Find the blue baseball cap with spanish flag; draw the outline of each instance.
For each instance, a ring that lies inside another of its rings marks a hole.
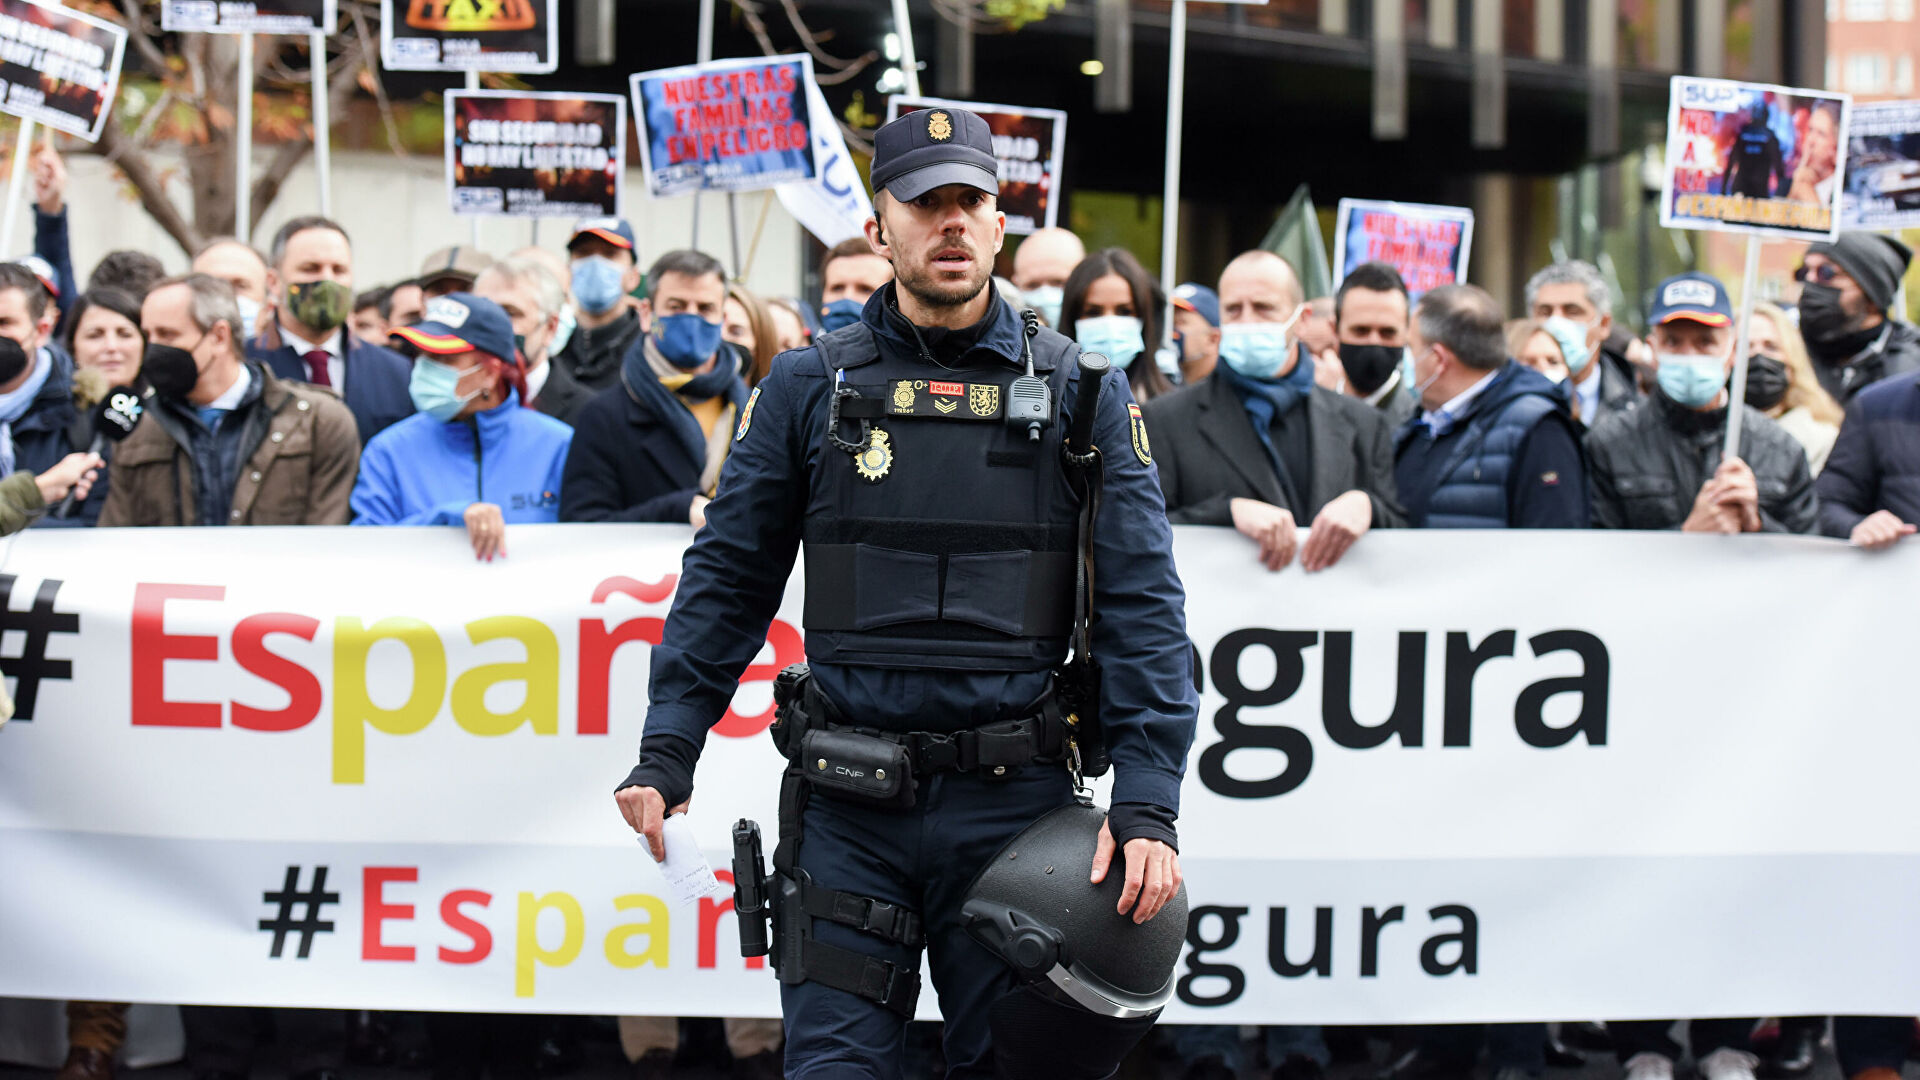
[[[426,302],[421,321],[412,325],[393,329],[390,333],[425,353],[442,356],[478,351],[515,365],[519,363],[511,320],[497,303],[465,292],[454,292],[430,299]]]

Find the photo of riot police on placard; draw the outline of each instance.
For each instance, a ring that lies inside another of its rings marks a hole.
[[[1675,77],[1667,159],[1668,183],[1663,220],[1669,227],[1717,227],[1811,238],[1826,236],[1833,230],[1842,177],[1841,156],[1848,103],[1843,96],[1774,86]]]

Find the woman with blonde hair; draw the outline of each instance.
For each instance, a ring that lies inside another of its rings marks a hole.
[[[746,350],[751,360],[743,374],[744,380],[749,388],[756,386],[769,371],[772,359],[780,350],[780,342],[767,306],[749,290],[737,282],[730,282],[727,287],[727,298],[724,305],[722,339]]]
[[[1819,475],[1835,442],[1845,412],[1819,384],[1802,337],[1781,307],[1763,301],[1756,303],[1750,328],[1750,353],[1746,403],[1772,418],[1805,448],[1812,474]]]

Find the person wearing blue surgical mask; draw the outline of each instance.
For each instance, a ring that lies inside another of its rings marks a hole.
[[[1729,534],[1761,531],[1812,533],[1817,525],[1817,507],[1805,451],[1793,437],[1758,410],[1744,403],[1739,454],[1722,459],[1736,341],[1732,306],[1721,283],[1709,274],[1691,273],[1668,279],[1655,289],[1648,340],[1655,357],[1656,390],[1646,405],[1598,424],[1586,440],[1592,465],[1594,525],[1606,528],[1661,529]]]
[[[1076,339],[1083,351],[1102,353],[1116,367],[1126,371],[1135,399],[1143,403],[1173,390],[1173,385],[1153,361],[1152,352],[1161,343],[1164,296],[1140,262],[1126,249],[1110,248],[1093,253],[1076,266],[1065,283],[1058,330]]]
[[[829,333],[860,321],[862,311],[869,297],[894,278],[892,264],[874,251],[863,235],[840,242],[829,250],[821,263],[822,299],[819,315],[822,332]]]
[[[637,304],[629,297],[642,283],[632,228],[621,218],[600,218],[581,221],[568,244],[568,286],[574,300],[575,326],[553,361],[570,373],[576,382],[594,391],[616,385],[622,361],[645,325]]]
[[[1078,236],[1065,228],[1051,227],[1038,230],[1022,239],[1013,253],[1011,280],[1032,308],[1037,311],[1047,326],[1066,332],[1061,320],[1065,286],[1074,269],[1086,258],[1086,249]]]
[[[1316,362],[1297,337],[1299,322],[1307,307],[1297,275],[1284,258],[1265,251],[1249,251],[1231,261],[1219,280],[1220,359],[1210,377],[1146,408],[1149,434],[1154,438],[1170,521],[1231,526],[1256,543],[1261,565],[1278,572],[1299,557],[1302,568],[1312,573],[1334,566],[1375,525],[1398,525],[1403,521],[1393,480],[1391,437],[1384,417],[1366,403],[1315,384]],[[1297,530],[1310,524],[1312,532],[1303,545]]]
[[[749,391],[744,380],[752,362],[747,350],[724,340],[728,287],[721,263],[700,251],[681,250],[664,253],[647,272],[648,296],[639,303],[650,329],[624,359],[616,384],[588,401],[574,417],[576,436],[564,476],[561,520],[675,522],[704,526],[706,502],[713,496]]]
[[[1588,262],[1567,259],[1547,266],[1534,274],[1525,287],[1527,311],[1560,344],[1567,373],[1565,384],[1575,404],[1575,414],[1588,431],[1611,415],[1631,409],[1642,401],[1635,373],[1626,360],[1606,353],[1603,348],[1614,326],[1610,312],[1614,292],[1600,271]]]
[[[427,299],[420,323],[392,329],[390,337],[416,353],[408,390],[417,414],[386,429],[367,444],[351,500],[354,525],[457,525],[464,528],[476,559],[487,563],[507,556],[506,533],[509,524],[558,521],[562,468],[574,433],[568,425],[527,406],[526,373],[511,316],[498,303],[468,292],[454,292]]]

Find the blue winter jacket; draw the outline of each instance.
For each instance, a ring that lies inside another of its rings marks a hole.
[[[498,504],[507,523],[548,523],[557,521],[562,472],[573,429],[510,398],[507,403],[464,420],[442,422],[418,413],[381,431],[365,447],[351,501],[354,525],[430,525],[463,524],[464,511],[475,502]]]

